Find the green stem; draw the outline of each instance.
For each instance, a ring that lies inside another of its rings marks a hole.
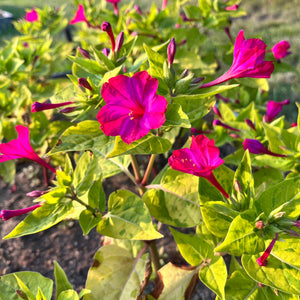
[[[156,154],[152,154],[149,160],[148,165],[146,171],[144,175],[144,177],[141,183],[143,187],[144,186],[147,184],[147,183],[152,170],[153,166],[156,156]]]
[[[137,183],[140,183],[142,179],[142,178],[138,164],[135,156],[131,154],[128,156],[130,156],[131,162],[133,169],[134,173]]]
[[[157,251],[156,241],[154,240],[147,243],[149,243],[149,252],[150,250],[151,259],[153,263],[155,271],[156,277],[157,275],[157,273],[160,268],[159,258],[158,249]]]
[[[77,197],[76,192],[75,194],[73,190],[71,190],[72,197],[71,195],[70,199],[71,197],[72,201],[75,201],[79,203],[85,207],[86,207],[87,210],[91,211],[94,217],[97,217],[96,212],[99,212],[96,209],[87,204]]]

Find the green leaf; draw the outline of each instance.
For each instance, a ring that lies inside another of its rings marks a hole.
[[[214,254],[213,251],[213,247],[210,245],[203,239],[201,237],[189,234],[184,234],[177,231],[171,228],[169,228],[174,238],[180,252],[183,257],[189,264],[193,266],[197,266],[201,264],[203,260],[205,260],[209,258],[213,258]]]
[[[128,157],[124,157],[111,159],[107,159],[106,155],[113,150],[115,138],[104,135],[100,128],[99,122],[95,121],[84,121],[74,126],[70,127],[65,131],[61,137],[62,144],[52,149],[48,154],[50,155],[66,151],[84,151],[89,150],[94,153],[94,160],[95,160],[92,164],[97,164],[97,170],[96,174],[102,174],[103,178],[109,177],[119,173],[125,170],[131,161]]]
[[[145,44],[143,45],[147,55],[150,67],[150,75],[153,77],[158,79],[159,81],[159,87],[165,89],[163,90],[167,90],[167,87],[163,80],[164,77],[163,66],[165,60],[163,56],[162,56],[154,50],[153,50]]]
[[[174,266],[172,263],[168,263],[159,270],[158,273],[159,276],[162,281],[163,287],[162,293],[159,296],[159,300],[180,300],[184,299],[185,294],[188,289],[191,282],[195,277],[197,273],[197,269],[191,270],[186,270],[182,268]]]
[[[82,229],[84,235],[87,235],[90,231],[92,229],[101,221],[102,215],[95,217],[92,212],[86,209],[82,211],[79,217],[79,223]]]
[[[242,255],[242,263],[249,276],[255,280],[269,286],[290,294],[300,295],[300,268],[299,259],[300,255],[299,239],[295,239],[290,242],[285,242],[277,241],[270,255],[267,260],[267,266],[260,267],[256,260],[262,253],[255,255]]]
[[[155,136],[149,134],[144,137],[138,140],[133,142],[129,145],[123,142],[119,136],[116,137],[115,142],[114,150],[107,155],[107,158],[111,158],[117,156],[127,154],[156,154],[163,153],[171,149],[171,143],[167,140],[163,138]]]
[[[163,127],[177,127],[190,128],[191,126],[188,116],[184,113],[180,105],[180,104],[173,103],[168,105],[167,111],[165,117],[166,115],[166,121],[163,125]]]
[[[227,278],[227,269],[223,257],[218,256],[220,257],[213,257],[210,262],[209,260],[207,263],[204,267],[200,268],[199,275],[200,280],[209,288],[213,291],[223,300],[225,300],[225,286]]]
[[[284,177],[281,171],[277,169],[269,167],[264,167],[262,168],[261,168],[253,174],[254,179],[254,183],[255,187],[258,187],[263,184],[266,188],[270,188],[271,186],[280,182],[284,180]]]
[[[88,203],[91,207],[100,209],[100,211],[104,212],[106,207],[106,198],[102,184],[102,179],[101,176],[98,180],[93,182],[88,192]]]
[[[30,300],[35,300],[35,296],[30,290],[24,282],[20,279],[18,277],[15,272],[14,275],[16,279],[21,291],[25,294],[27,299]]]
[[[64,291],[71,289],[73,289],[73,288],[66,275],[64,271],[58,263],[59,262],[53,261],[54,265],[54,271],[56,290],[56,298]]]
[[[20,288],[17,280],[15,275],[17,275],[17,278],[23,282],[29,289],[34,295],[37,295],[39,287],[47,300],[51,300],[53,288],[53,282],[51,279],[47,278],[36,272],[32,272],[24,271],[25,272],[10,273],[12,274],[2,275],[0,279],[0,299],[6,300],[20,300],[15,291]]]
[[[299,201],[300,197],[300,177],[295,177],[286,180],[275,185],[263,192],[258,199],[254,203],[258,213],[264,212],[265,216],[268,217],[274,210],[276,211],[280,210],[285,212],[285,217],[295,219],[299,216],[300,212],[300,205]]]
[[[100,85],[103,85],[106,81],[107,83],[109,79],[118,75],[123,67],[123,65],[120,65],[122,66],[117,67],[114,69],[105,73],[100,83]]]
[[[9,234],[4,237],[4,239],[14,238],[22,236],[36,233],[49,228],[53,226],[72,214],[73,214],[75,209],[72,205],[72,203],[66,204],[61,203],[59,204],[52,204],[44,203],[42,206],[36,209],[28,216],[13,229]]]
[[[201,216],[198,193],[197,189],[198,177],[188,174],[173,170],[174,169],[169,168],[162,178],[161,183],[159,184],[146,186],[151,189],[144,194],[143,199],[150,211],[152,216],[159,220],[161,222],[170,225],[180,227],[192,227],[198,225],[201,221]]]
[[[97,62],[96,61],[84,58],[69,56],[68,57],[69,59],[85,71],[89,73],[91,73],[97,75],[103,74],[103,73],[107,70],[103,67]]]
[[[77,291],[71,290],[67,290],[60,293],[60,294],[57,300],[78,300],[80,299],[77,293],[75,292]]]
[[[103,216],[97,227],[97,231],[101,234],[115,238],[137,240],[149,240],[161,238],[161,234],[155,230],[152,223],[151,216],[146,206],[143,202],[141,198],[129,191],[125,190],[118,190],[110,195],[108,203],[108,213]]]
[[[243,254],[252,254],[257,253],[264,250],[265,246],[264,240],[261,232],[256,230],[255,221],[257,216],[255,212],[251,211],[246,211],[235,218],[232,222],[229,228],[227,236],[222,244],[215,248],[215,252],[228,252],[232,255],[239,256]]]
[[[255,192],[254,191],[254,180],[253,182],[251,163],[250,156],[248,150],[245,153],[243,158],[235,173],[234,180],[234,184],[236,184],[237,188],[233,190],[233,196],[234,194],[236,200],[240,205],[240,210],[244,210],[249,208],[253,206]]]
[[[92,49],[94,53],[96,59],[98,63],[108,71],[111,70],[113,70],[115,67],[114,63],[101,51],[99,51],[96,47],[92,47]]]
[[[94,257],[94,262],[88,273],[86,284],[86,289],[90,289],[91,293],[84,296],[84,300],[97,300],[101,299],[110,300],[135,300],[139,292],[142,281],[144,278],[146,262],[142,259],[138,259],[137,262],[127,250],[114,245],[106,245],[98,250]]]

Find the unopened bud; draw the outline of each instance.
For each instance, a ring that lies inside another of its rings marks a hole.
[[[254,124],[251,120],[247,119],[245,119],[245,123],[252,129],[256,131],[256,128]]]
[[[261,230],[262,229],[265,227],[264,222],[261,220],[260,220],[256,222],[255,227]]]
[[[113,30],[111,28],[111,24],[108,22],[103,22],[101,26],[101,29],[106,32]]]
[[[238,181],[238,180],[235,179],[234,186],[236,192],[238,193],[242,193],[243,191],[242,187]]]
[[[215,105],[213,108],[213,112],[221,119],[223,119],[221,113],[217,107]]]
[[[206,77],[196,77],[198,78],[194,78],[191,82],[193,84],[197,84],[202,82],[205,78]]]
[[[143,14],[141,9],[140,6],[139,7],[136,3],[134,6],[134,7],[137,13],[141,15]]]
[[[26,196],[33,197],[39,197],[44,194],[48,192],[44,191],[35,190],[35,191],[30,192],[26,194]]]
[[[122,31],[118,36],[116,40],[116,51],[119,52],[124,42],[124,32]]]
[[[260,288],[267,286],[259,282],[258,284]]]
[[[110,49],[106,48],[105,47],[102,51],[103,54],[108,57],[109,53],[110,53]]]
[[[167,49],[168,61],[170,65],[170,67],[173,63],[176,51],[176,45],[175,40],[176,39],[172,38],[169,44]]]
[[[112,48],[112,52],[116,51],[115,50],[115,40],[114,36],[111,26],[112,25],[108,22],[103,22],[101,26],[101,29],[106,32],[107,32],[108,35],[111,41]]]
[[[186,68],[181,74],[179,79],[185,78],[189,73],[189,70]]]
[[[88,59],[90,59],[90,53],[86,50],[80,47],[78,47],[78,49],[82,56]]]
[[[78,84],[82,87],[88,89],[88,90],[92,90],[92,88],[90,84],[87,80],[86,78],[79,78],[78,80]]]
[[[276,219],[281,218],[287,213],[285,212],[279,212],[275,214],[274,217]]]
[[[70,113],[76,110],[78,108],[76,107],[69,107],[59,110],[59,113]]]

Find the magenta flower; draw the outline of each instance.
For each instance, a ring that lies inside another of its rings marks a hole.
[[[271,252],[274,246],[276,241],[278,238],[278,234],[277,232],[275,237],[267,248],[264,252],[262,256],[260,256],[257,260],[258,265],[261,266],[266,266],[267,264],[267,259]]]
[[[272,51],[275,58],[275,59],[279,60],[292,53],[287,50],[290,48],[290,45],[288,41],[283,40],[273,46]]]
[[[202,88],[210,87],[224,82],[234,78],[242,78],[246,77],[259,78],[269,78],[274,69],[273,61],[264,61],[265,54],[266,50],[266,45],[262,40],[253,38],[245,41],[243,30],[241,30],[238,35],[236,39],[234,47],[233,60],[232,66],[230,68],[227,72],[215,80],[206,84],[202,85]]]
[[[139,139],[148,134],[151,129],[155,129],[161,127],[165,121],[165,114],[167,107],[167,100],[163,97],[156,94],[158,86],[158,80],[151,77],[146,71],[142,71],[135,74],[130,78],[124,75],[119,75],[110,79],[103,86],[101,92],[103,98],[106,103],[98,113],[97,118],[101,125],[100,127],[107,136],[115,136],[119,135],[124,142],[128,144]]]
[[[282,109],[282,108],[284,105],[288,105],[290,103],[289,99],[286,99],[286,100],[279,102],[272,101],[272,100],[267,103],[267,106],[266,115],[264,115],[263,120],[266,122],[270,122],[279,114]]]
[[[223,194],[227,199],[229,196],[219,183],[213,174],[213,170],[225,162],[219,157],[219,150],[214,144],[214,140],[209,140],[206,136],[202,135],[195,136],[197,137],[192,136],[192,140],[190,148],[185,148],[173,151],[172,155],[168,161],[169,164],[172,169],[186,173],[205,178]]]
[[[266,154],[278,157],[286,157],[286,155],[274,153],[265,148],[261,142],[257,140],[253,139],[245,139],[243,143],[243,147],[245,151],[246,150],[248,149],[250,153],[255,154]]]
[[[36,10],[35,9],[31,9],[33,10],[27,12],[26,15],[26,21],[30,22],[34,22],[38,21],[39,17],[39,16]]]
[[[18,138],[7,143],[0,144],[0,158],[0,163],[6,161],[21,158],[25,158],[36,162],[49,169],[55,173],[56,171],[55,169],[39,157],[34,151],[30,144],[29,135],[29,131],[27,127],[18,124],[15,128],[18,133]]]
[[[86,23],[88,27],[91,27],[90,23],[87,21],[84,10],[84,7],[81,3],[80,5],[79,3],[78,8],[74,17],[70,22],[71,25],[74,25],[75,23],[84,22]]]
[[[32,104],[31,111],[32,113],[36,112],[45,111],[43,110],[53,109],[68,105],[74,103],[71,101],[67,101],[69,102],[55,103],[56,104],[50,103],[43,103],[35,102]]]
[[[168,0],[163,0],[162,3],[162,8],[161,9],[162,11],[165,10],[165,9],[167,5]]]
[[[40,203],[33,206],[27,208],[14,210],[1,210],[0,214],[0,218],[1,218],[5,221],[13,217],[19,216],[32,211],[36,209],[42,205]]]

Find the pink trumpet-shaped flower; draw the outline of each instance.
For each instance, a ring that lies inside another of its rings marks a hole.
[[[112,4],[114,8],[114,11],[115,15],[118,15],[119,13],[117,5],[121,0],[106,0],[106,2],[108,2]]]
[[[91,27],[90,23],[87,20],[85,14],[84,7],[81,3],[80,5],[79,3],[78,8],[74,17],[70,22],[71,25],[74,25],[75,23],[84,22],[86,23],[88,27]]]
[[[100,127],[107,136],[120,136],[123,141],[128,144],[139,139],[148,134],[151,129],[155,129],[161,127],[165,121],[165,114],[167,107],[167,100],[163,97],[156,94],[158,86],[158,80],[150,76],[146,71],[135,73],[131,78],[124,75],[119,75],[110,79],[103,86],[101,92],[103,98],[106,103],[98,113],[97,118],[101,125]]]
[[[162,8],[161,9],[162,11],[166,9],[167,4],[168,0],[163,0],[162,3]]]
[[[291,54],[291,52],[287,50],[290,48],[290,45],[288,41],[283,40],[273,46],[272,51],[275,59],[279,60],[290,54]]]
[[[264,252],[262,256],[260,256],[257,260],[258,265],[261,266],[266,266],[267,264],[267,259],[271,252],[278,238],[278,232],[275,237],[267,248]]]
[[[265,54],[266,50],[266,45],[262,40],[253,38],[245,41],[243,30],[241,30],[238,35],[236,39],[234,47],[233,60],[232,66],[230,68],[227,72],[215,80],[206,84],[202,85],[202,88],[210,87],[224,82],[234,78],[242,78],[246,77],[259,78],[269,78],[274,69],[273,61],[264,61]]]
[[[219,157],[219,150],[214,144],[214,140],[209,140],[206,136],[202,135],[197,136],[192,136],[192,140],[190,148],[185,148],[173,151],[172,155],[168,161],[169,164],[172,169],[197,176],[206,178],[209,182],[213,185],[227,198],[230,197],[219,183],[213,174],[213,170],[225,162]]]
[[[55,103],[43,103],[35,102],[32,104],[31,111],[32,113],[37,112],[38,112],[46,110],[53,109],[68,105],[74,103],[71,101],[67,101],[69,102]]]
[[[4,143],[0,144],[0,154],[0,163],[6,161],[21,158],[25,158],[36,162],[49,169],[55,173],[56,171],[55,169],[39,157],[35,152],[30,144],[29,135],[29,131],[27,127],[18,124],[15,128],[18,133],[18,138],[14,140],[9,141],[8,143]]]
[[[286,157],[286,155],[274,153],[265,148],[261,142],[257,140],[253,139],[245,139],[243,143],[243,147],[245,151],[246,150],[248,149],[250,153],[255,154],[267,154],[272,156],[281,157]]]
[[[36,209],[42,205],[40,203],[33,206],[27,208],[14,210],[1,210],[0,214],[0,218],[1,218],[5,221],[13,217],[19,216],[32,211]]]
[[[101,29],[106,32],[107,32],[108,35],[111,41],[112,48],[112,52],[116,51],[115,50],[115,39],[111,26],[112,25],[108,22],[103,22],[101,26]]]
[[[286,100],[279,102],[272,101],[272,100],[267,103],[267,106],[266,115],[264,115],[263,120],[266,122],[270,122],[279,114],[282,109],[282,108],[284,105],[288,105],[290,102],[289,98],[288,100],[287,98]]]
[[[26,21],[30,22],[34,22],[38,21],[39,17],[39,16],[36,10],[35,9],[31,9],[33,10],[27,12],[26,15]]]

